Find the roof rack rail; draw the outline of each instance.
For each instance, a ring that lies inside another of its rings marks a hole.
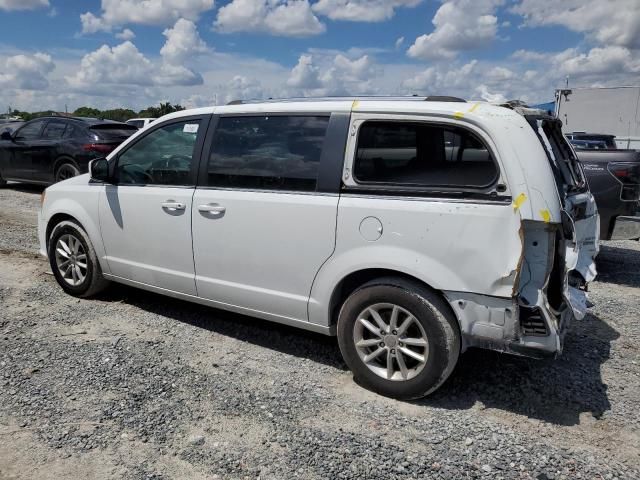
[[[466,100],[458,97],[450,96],[428,96],[423,100],[427,101],[440,102],[454,102],[467,103]]]
[[[230,101],[225,105],[238,105],[260,103],[277,103],[300,102],[337,101],[370,100],[383,101],[414,101],[465,102],[467,101],[458,97],[448,96],[420,96],[416,95],[400,96],[378,96],[372,95],[368,96],[356,95],[354,96],[334,96],[312,97],[271,98],[265,99],[241,100],[239,99]]]

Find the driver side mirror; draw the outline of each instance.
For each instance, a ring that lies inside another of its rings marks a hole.
[[[2,132],[0,136],[0,139],[5,140],[13,141],[13,138],[11,132],[7,130],[6,130]]]
[[[91,161],[89,165],[89,171],[91,180],[107,183],[112,183],[113,179],[109,173],[109,163],[106,158],[98,158]]]

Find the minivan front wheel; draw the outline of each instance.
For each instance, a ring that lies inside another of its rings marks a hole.
[[[356,380],[363,386],[386,396],[403,399],[418,398],[432,393],[448,378],[456,364],[460,350],[460,336],[457,322],[448,306],[440,296],[419,284],[399,278],[380,278],[366,283],[349,296],[342,306],[338,321],[338,339],[341,351]]]
[[[69,294],[79,297],[89,297],[98,293],[108,286],[108,281],[103,278],[97,256],[88,236],[82,227],[70,220],[66,220],[57,224],[53,229],[49,240],[48,251],[49,262],[53,273],[59,285]]]

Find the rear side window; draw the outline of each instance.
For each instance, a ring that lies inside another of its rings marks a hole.
[[[43,132],[42,138],[50,140],[57,140],[63,138],[65,130],[68,127],[65,123],[57,121],[50,121],[46,126]]]
[[[208,166],[208,186],[276,190],[301,191],[314,191],[316,188],[320,159],[329,120],[329,116],[264,116],[246,117],[220,117],[215,133]]]
[[[73,124],[68,124],[63,136],[63,138],[72,138],[72,137],[81,135],[81,133],[76,126],[72,125]]]
[[[354,178],[361,183],[374,183],[418,187],[446,187],[481,188],[490,186],[497,180],[498,170],[490,151],[478,137],[468,130],[456,127],[415,122],[383,122],[371,121],[363,124],[359,130],[356,157],[354,165]]]

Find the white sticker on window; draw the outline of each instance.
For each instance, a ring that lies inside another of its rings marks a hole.
[[[188,133],[197,133],[199,128],[199,124],[185,124],[183,128],[183,132]]]

